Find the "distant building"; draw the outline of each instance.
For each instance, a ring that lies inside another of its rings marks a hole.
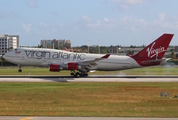
[[[109,53],[113,53],[118,54],[118,52],[119,48],[116,46],[110,46],[109,49]]]
[[[0,55],[3,55],[11,49],[15,49],[15,48],[19,47],[19,35],[13,35],[4,34],[0,35]]]
[[[22,48],[38,48],[38,46],[19,46]]]
[[[41,46],[44,48],[54,48],[52,47],[57,48],[58,48],[58,49],[62,47],[64,47],[64,45],[68,44],[70,49],[71,47],[71,40],[62,39],[58,40],[54,39],[52,40],[41,40]]]
[[[174,52],[178,52],[178,46],[175,46],[174,48]]]

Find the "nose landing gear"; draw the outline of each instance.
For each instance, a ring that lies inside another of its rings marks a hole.
[[[18,72],[22,72],[21,68],[20,70],[19,68]]]
[[[19,71],[19,73],[22,72],[21,65],[19,65],[18,73]]]

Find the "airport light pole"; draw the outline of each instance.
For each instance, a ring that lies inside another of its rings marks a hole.
[[[100,43],[98,39],[98,52],[100,55],[100,47],[99,43]]]
[[[88,41],[88,54],[89,52],[89,39]]]

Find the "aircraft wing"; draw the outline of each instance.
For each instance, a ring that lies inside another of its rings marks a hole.
[[[96,58],[92,60],[88,60],[80,61],[79,64],[82,65],[96,65],[97,63],[96,62],[101,60],[106,59],[111,55],[109,54],[107,54],[99,58]]]
[[[77,61],[68,61],[60,63],[58,61],[48,62],[43,62],[41,65],[47,66],[46,65],[50,66],[51,64],[55,64],[59,65],[64,68],[64,69],[68,67],[69,64],[76,64],[82,66],[81,70],[82,69],[88,69],[93,66],[97,65],[97,63],[96,62],[101,60],[106,59],[111,55],[109,54],[107,54],[103,56],[102,57],[89,60]]]

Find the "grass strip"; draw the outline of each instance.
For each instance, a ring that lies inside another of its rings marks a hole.
[[[34,116],[92,116],[99,117],[97,116],[120,117],[178,117],[178,98],[174,98],[173,96],[178,93],[178,83],[134,83],[130,83],[126,82],[124,83],[0,83],[0,115],[11,115]],[[160,92],[169,92],[169,97],[160,97]]]
[[[90,73],[89,71],[89,75],[178,75],[178,68],[177,66],[173,67],[163,66],[159,66],[157,67],[152,67],[140,68],[124,70],[116,71],[98,71]],[[31,67],[23,67],[22,70],[23,70],[20,74],[18,71],[18,67],[1,67],[0,70],[0,75],[70,75],[70,71],[65,70],[58,72],[50,72],[48,68]]]

